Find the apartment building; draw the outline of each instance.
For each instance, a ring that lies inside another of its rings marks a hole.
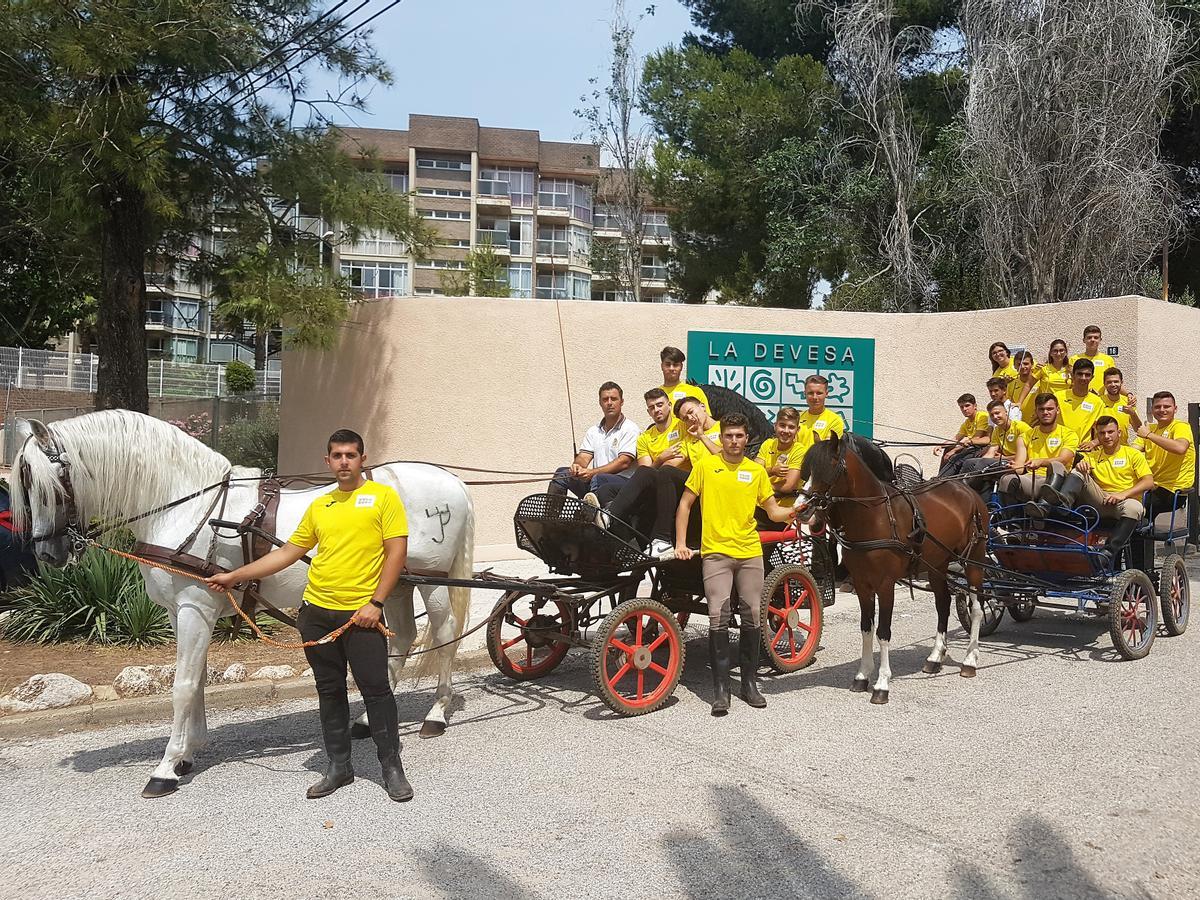
[[[368,297],[444,294],[445,273],[465,271],[470,250],[488,243],[505,262],[510,296],[523,298],[617,300],[634,299],[591,269],[593,241],[620,241],[621,233],[613,205],[595,191],[604,183],[596,144],[543,141],[537,131],[480,126],[477,119],[410,114],[408,130],[343,128],[344,146],[351,154],[373,152],[391,189],[412,194],[416,211],[436,228],[439,238],[428,259],[419,260],[389,234],[377,233],[336,249],[337,265],[358,292]],[[641,299],[669,303],[666,261],[670,240],[666,209],[650,207],[643,218]]]

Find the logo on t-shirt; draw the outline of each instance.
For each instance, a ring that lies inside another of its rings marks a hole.
[[[813,428],[816,430],[823,430],[827,427],[827,423],[823,420],[818,419],[813,424]]]
[[[1057,437],[1052,437],[1047,440],[1047,446],[1051,449],[1056,449],[1061,443],[1061,439]]]
[[[355,508],[365,508],[374,507],[376,498],[375,495],[369,494],[357,496],[355,503]]]
[[[1122,457],[1117,457],[1112,459],[1111,463],[1113,468],[1124,468],[1127,464],[1127,460]]]
[[[1090,412],[1094,410],[1095,408],[1093,403],[1086,401],[1080,404],[1080,405],[1083,410]]]
[[[753,473],[750,471],[738,471],[737,478],[739,482],[747,484],[751,483],[753,479]]]
[[[677,441],[679,438],[679,430],[673,430],[668,433],[668,441],[671,442]]]

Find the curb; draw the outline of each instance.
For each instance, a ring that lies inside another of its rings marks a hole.
[[[96,701],[62,708],[0,716],[0,741],[18,741],[115,726],[155,722],[170,723],[173,715],[173,701],[170,693],[126,699]],[[316,698],[315,684],[311,677],[297,677],[279,681],[261,680],[208,686],[205,690],[205,706],[207,710],[222,709],[237,709],[271,705],[294,700]],[[485,649],[458,658],[454,671],[459,674],[475,671],[491,665],[490,659]]]

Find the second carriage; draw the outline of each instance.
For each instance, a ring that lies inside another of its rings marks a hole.
[[[527,581],[525,589],[509,591],[497,602],[487,630],[487,648],[500,672],[516,680],[538,679],[556,669],[573,646],[589,650],[592,681],[600,698],[618,715],[636,716],[657,710],[670,698],[682,674],[686,652],[683,630],[691,614],[707,615],[699,559],[662,562],[647,556],[637,545],[595,525],[595,509],[573,498],[538,493],[521,501],[514,516],[517,544],[546,563],[552,575]],[[825,539],[790,530],[760,533],[766,574],[762,595],[754,600],[759,606],[764,662],[777,673],[793,672],[810,665],[820,644],[824,607],[833,601],[833,562]]]

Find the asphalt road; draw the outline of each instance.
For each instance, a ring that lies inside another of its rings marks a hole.
[[[138,793],[162,751],[169,724],[119,728],[0,746],[0,879],[13,897],[648,897],[1200,897],[1200,754],[1199,627],[1177,639],[1159,638],[1147,660],[1119,662],[1101,622],[1043,612],[1024,626],[1007,620],[985,644],[978,679],[919,673],[934,630],[931,603],[901,601],[894,631],[892,703],[878,708],[848,689],[858,660],[857,604],[843,596],[828,612],[823,650],[805,672],[767,679],[768,710],[753,711],[736,700],[728,718],[711,719],[704,628],[690,628],[687,669],[671,706],[640,719],[615,719],[589,691],[585,655],[578,651],[541,683],[515,684],[488,670],[464,677],[450,731],[436,741],[417,740],[415,724],[431,703],[429,685],[400,696],[407,768],[417,799],[401,806],[386,799],[370,742],[355,745],[356,782],[325,801],[306,801],[302,794],[323,763],[313,702],[210,715],[210,745],[177,795],[147,802]],[[962,659],[965,635],[953,627],[951,657]]]

